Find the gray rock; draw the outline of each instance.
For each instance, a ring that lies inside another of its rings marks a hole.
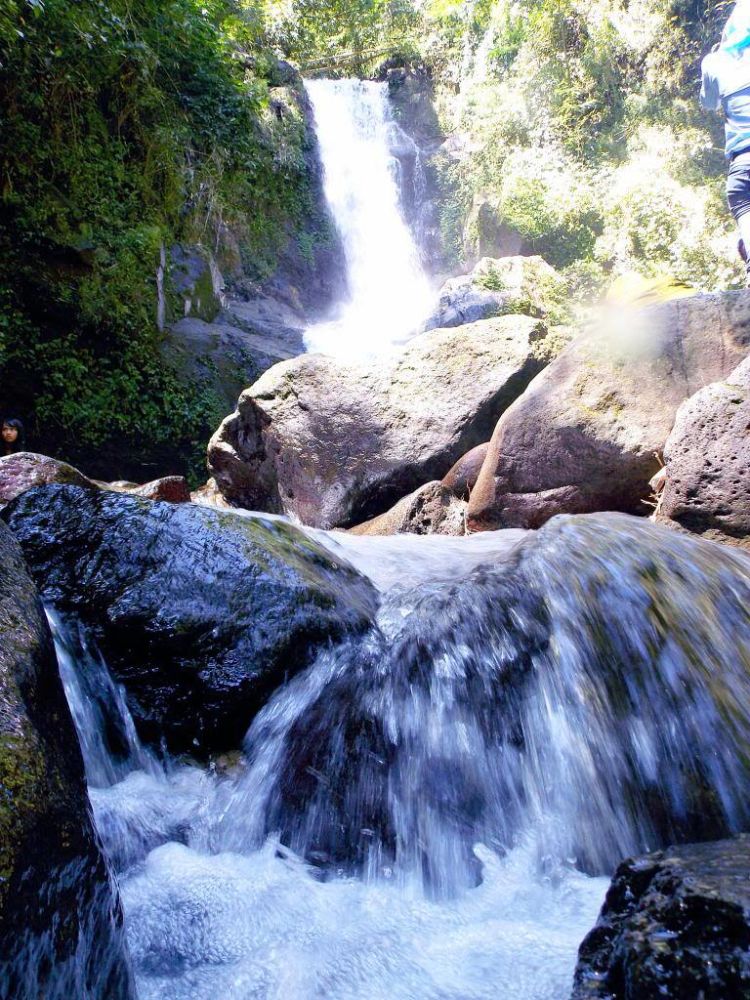
[[[397,503],[391,510],[349,530],[352,534],[372,536],[384,536],[404,533],[422,535],[432,534],[458,536],[465,534],[465,504],[448,488],[438,481],[427,484]]]
[[[311,354],[274,367],[240,397],[237,411],[226,418],[208,446],[209,469],[223,495],[234,504],[251,509],[290,514],[306,524],[325,528],[352,525],[380,514],[417,487],[442,476],[464,452],[486,440],[497,418],[549,360],[547,330],[541,322],[521,315],[483,321],[457,330],[438,330],[414,339],[401,353],[377,365],[349,363]]]
[[[735,839],[672,848],[625,862],[616,871],[597,924],[581,945],[572,1000],[660,1000],[665,997],[722,1000],[750,997],[750,836],[743,835]]]
[[[598,327],[573,341],[500,419],[469,505],[469,526],[473,531],[498,527],[537,527],[556,514],[612,510],[646,513],[642,500],[650,496],[649,481],[660,467],[656,452],[661,452],[681,403],[704,385],[727,376],[750,352],[750,294],[739,292],[680,299],[641,310],[619,308],[603,318]]]
[[[442,288],[436,310],[426,322],[425,329],[453,327],[500,315],[518,313],[544,318],[556,313],[564,296],[564,281],[541,257],[517,257],[499,259],[483,258],[469,274],[449,279]]]
[[[2,512],[21,544],[28,565],[46,601],[62,613],[76,616],[92,631],[108,663],[127,691],[130,706],[142,738],[158,744],[163,738],[172,751],[201,753],[238,748],[255,712],[281,682],[307,665],[320,646],[368,627],[376,598],[370,583],[295,528],[280,521],[260,521],[191,504],[162,503],[118,493],[54,486],[28,491]]]
[[[674,427],[665,445],[666,481],[658,516],[675,522],[685,528],[719,540],[750,547],[750,359],[746,359],[725,381],[708,385],[682,404],[678,411]]]
[[[131,1000],[134,996],[124,940],[120,908],[91,822],[80,750],[57,670],[51,636],[34,586],[25,568],[18,545],[4,524],[0,524],[0,786],[0,995],[15,1000],[63,1000],[85,996],[95,1000]]]

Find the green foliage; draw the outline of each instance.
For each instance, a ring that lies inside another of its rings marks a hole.
[[[0,197],[0,369],[4,410],[26,418],[34,446],[83,463],[88,471],[113,476],[184,470],[193,461],[197,437],[203,444],[221,414],[199,387],[181,384],[164,364],[156,322],[156,274],[161,250],[181,241],[205,246],[205,253],[229,254],[222,237],[231,226],[251,277],[270,273],[277,251],[307,212],[310,198],[304,159],[305,128],[298,110],[272,78],[276,62],[264,32],[261,4],[219,0],[0,0]],[[284,109],[280,120],[270,104]]]

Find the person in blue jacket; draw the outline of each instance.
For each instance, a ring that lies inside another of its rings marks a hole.
[[[704,58],[702,65],[702,83],[700,99],[703,108],[714,111],[723,110],[725,118],[725,153],[729,163],[727,186],[728,205],[738,225],[740,233],[739,251],[746,265],[747,284],[750,288],[750,262],[746,248],[750,248],[750,0],[738,0],[725,26],[719,46]]]

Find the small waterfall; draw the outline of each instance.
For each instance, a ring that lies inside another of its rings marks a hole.
[[[374,579],[383,595],[377,625],[369,634],[324,651],[309,669],[281,688],[250,726],[242,758],[209,766],[155,760],[137,742],[126,705],[91,643],[61,622],[56,627],[63,674],[85,753],[96,822],[121,886],[130,946],[138,978],[139,1000],[198,1000],[325,996],[334,1000],[389,997],[398,1000],[555,1000],[568,995],[578,944],[594,921],[612,868],[622,857],[672,842],[719,835],[750,827],[750,621],[750,561],[745,555],[671,533],[622,514],[557,519],[537,534],[490,533],[466,539],[370,539],[314,533]]]
[[[413,144],[390,116],[386,84],[355,80],[318,80],[305,83],[313,107],[325,178],[325,193],[333,217],[341,235],[347,268],[349,294],[332,319],[308,329],[304,339],[309,350],[340,356],[359,357],[388,351],[414,333],[428,314],[434,294],[420,262],[418,250],[400,208],[398,156]]]

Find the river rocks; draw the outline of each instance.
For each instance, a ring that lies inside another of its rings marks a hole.
[[[154,743],[164,739],[171,750],[200,753],[237,748],[255,711],[285,678],[304,668],[320,646],[368,626],[375,601],[374,589],[361,577],[288,524],[252,520],[190,504],[164,504],[116,493],[95,493],[68,487],[49,487],[24,493],[4,514],[21,543],[27,562],[46,600],[64,614],[75,614],[91,629],[115,675],[125,686],[140,735]]]
[[[438,481],[427,484],[397,503],[391,510],[349,530],[352,534],[376,536],[405,533],[422,535],[433,534],[457,536],[465,534],[465,504],[458,499],[453,491]]]
[[[665,445],[666,480],[658,516],[675,522],[685,528],[722,541],[750,546],[750,358],[727,377],[726,381],[714,383],[702,389],[683,404],[678,411],[674,427]]]
[[[707,383],[726,377],[750,351],[750,296],[741,292],[682,299],[642,310],[618,309],[603,317],[599,326],[571,343],[500,419],[469,505],[469,526],[473,531],[502,526],[537,527],[557,513],[613,509],[644,514],[642,500],[650,496],[649,481],[660,467],[656,453],[662,450],[680,403]]]
[[[0,505],[6,504],[14,498],[32,487],[52,483],[62,483],[95,488],[95,484],[76,469],[68,464],[43,455],[27,452],[21,452],[0,458]]]
[[[137,487],[133,490],[133,494],[147,499],[175,503],[183,503],[190,502],[191,496],[186,480],[181,476],[166,476]]]
[[[133,995],[121,926],[121,914],[91,822],[79,746],[59,677],[51,636],[34,586],[23,564],[20,550],[6,527],[0,523],[0,786],[0,995],[15,1000],[62,1000],[85,996],[95,1000],[130,1000]]]
[[[471,273],[448,280],[441,290],[438,307],[425,324],[425,329],[449,328],[504,314],[517,313],[544,318],[555,312],[564,297],[564,280],[540,257],[524,257],[519,256],[498,259],[486,258],[480,260]]]
[[[438,330],[414,339],[398,356],[376,363],[346,363],[330,357],[307,355],[275,367],[241,395],[236,412],[227,417],[208,445],[209,468],[220,490],[231,503],[251,509],[287,513],[307,524],[325,528],[352,525],[381,513],[416,488],[443,475],[462,454],[487,439],[497,418],[549,360],[547,330],[541,322],[521,315],[483,321],[457,330]]]
[[[750,997],[750,838],[746,835],[730,840],[672,848],[622,863],[616,872],[597,924],[581,945],[572,1000],[660,1000],[664,997],[721,1000]]]
[[[465,455],[451,468],[442,481],[443,486],[447,487],[456,497],[467,500],[471,491],[474,487],[489,449],[489,442],[477,446]]]

